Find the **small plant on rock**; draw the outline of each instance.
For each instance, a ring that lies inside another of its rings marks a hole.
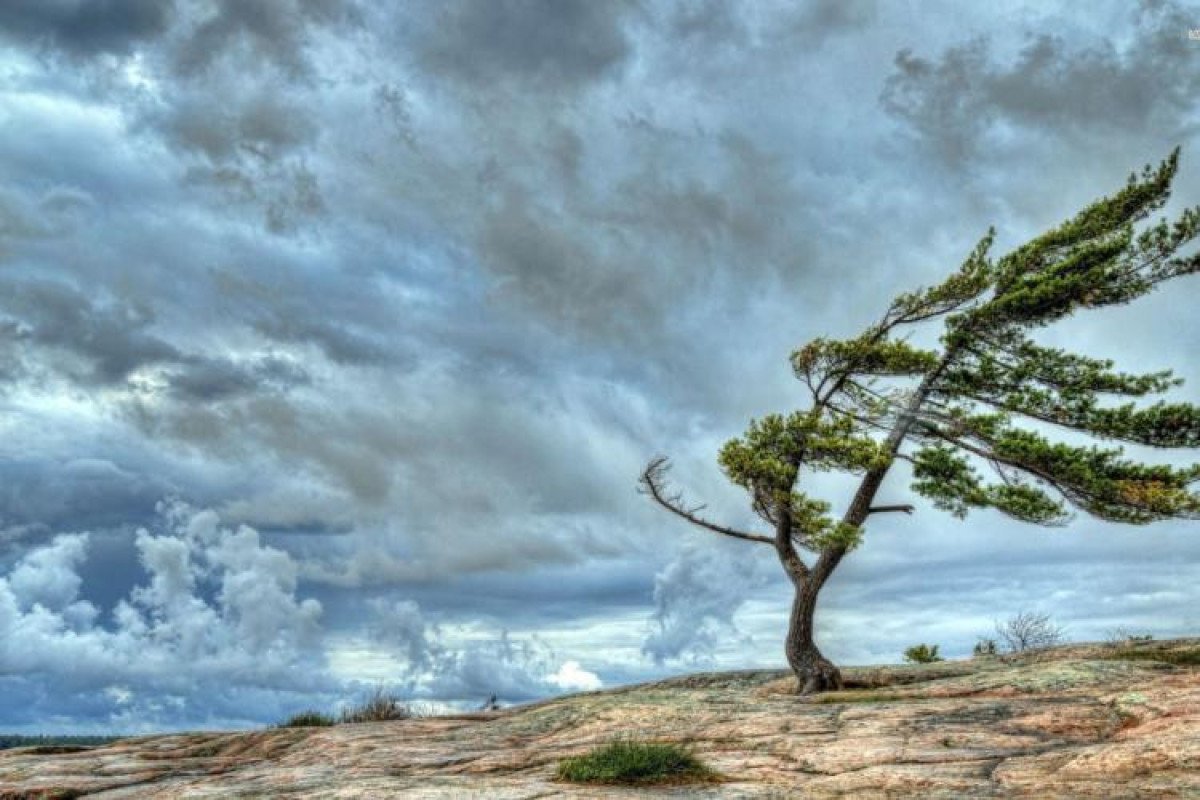
[[[560,780],[579,783],[618,784],[659,784],[703,782],[717,780],[717,774],[685,748],[673,743],[656,743],[617,739],[584,755],[565,759],[558,765],[557,776]]]
[[[1127,628],[1121,626],[1111,630],[1106,633],[1106,644],[1113,647],[1125,645],[1151,642],[1154,638],[1152,634],[1136,634]]]
[[[1061,644],[1065,637],[1064,629],[1053,622],[1049,614],[1023,611],[1003,623],[996,622],[996,631],[1010,653],[1015,653],[1046,648]]]
[[[907,648],[904,653],[904,658],[906,662],[920,664],[939,662],[945,660],[938,655],[939,645],[928,645],[923,643]]]
[[[296,727],[325,727],[335,725],[337,721],[333,716],[325,713],[314,710],[305,710],[295,714],[278,724],[279,728]]]
[[[358,705],[343,710],[340,721],[344,723],[358,723],[387,721],[407,719],[413,717],[413,710],[406,702],[382,687],[378,687],[369,694],[363,702]]]
[[[997,655],[998,651],[996,639],[981,637],[973,647],[972,656],[977,658]]]

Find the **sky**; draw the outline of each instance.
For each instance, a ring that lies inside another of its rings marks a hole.
[[[753,527],[746,498],[720,474],[715,452],[755,417],[804,405],[787,355],[814,336],[850,336],[877,318],[893,295],[939,281],[993,224],[1002,254],[1183,146],[1170,212],[1200,203],[1200,40],[1200,9],[1167,0],[1078,4],[836,1],[510,0],[386,3],[351,0],[6,0],[0,7],[0,727],[13,732],[123,732],[261,726],[304,708],[334,709],[381,685],[433,707],[478,705],[494,694],[508,703],[700,670],[780,666],[791,589],[770,550],[688,528],[636,493],[638,472],[656,454],[671,456],[676,483],[718,520]],[[1125,528],[1080,517],[1064,529],[1031,528],[984,511],[961,522],[916,499],[916,514],[878,517],[822,594],[817,641],[839,664],[894,662],[917,641],[961,658],[995,623],[1026,609],[1051,614],[1073,640],[1101,639],[1118,629],[1168,638],[1200,631],[1200,538],[1195,521]],[[1131,306],[1094,312],[1046,330],[1041,339],[1141,370],[1173,368],[1187,382],[1174,397],[1195,400],[1200,389],[1199,281],[1183,278]],[[902,467],[884,485],[881,502],[913,502]],[[823,477],[814,490],[838,505],[850,485]]]

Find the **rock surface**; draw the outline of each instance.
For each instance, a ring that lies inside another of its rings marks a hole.
[[[778,672],[744,672],[697,675],[639,686],[573,696],[500,712],[318,728],[142,737],[93,748],[30,748],[0,752],[0,800],[35,798],[532,798],[711,797],[715,798],[874,797],[1200,798],[1200,639],[1165,642],[1065,647],[1035,656],[981,659],[923,666],[850,669],[845,672],[852,688],[807,699],[792,694],[793,682]],[[619,735],[685,743],[725,777],[719,784],[654,788],[575,786],[554,782],[555,765],[562,757],[582,753]]]

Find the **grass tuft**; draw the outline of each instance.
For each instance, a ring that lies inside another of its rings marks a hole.
[[[293,715],[277,725],[278,728],[301,727],[325,727],[335,725],[337,721],[333,716],[316,710],[305,710]]]
[[[343,710],[340,720],[343,723],[358,723],[388,721],[408,719],[414,716],[413,709],[399,697],[381,687],[375,689],[361,704]]]
[[[630,740],[618,739],[581,756],[565,759],[558,765],[557,776],[560,780],[578,783],[623,784],[640,784],[704,782],[717,780],[718,774],[683,747],[670,743],[639,742]]]

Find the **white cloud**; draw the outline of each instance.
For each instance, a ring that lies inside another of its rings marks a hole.
[[[76,599],[82,582],[76,570],[86,557],[87,536],[83,535],[57,535],[49,545],[27,553],[7,577],[7,584],[17,604],[25,610],[39,603],[52,611],[60,611]]]
[[[563,663],[556,672],[548,676],[545,680],[565,691],[589,691],[601,688],[602,682],[596,674],[583,668],[578,661],[568,660]]]
[[[602,685],[600,678],[573,659],[560,660],[554,648],[536,636],[516,637],[505,631],[495,634],[465,638],[460,631],[452,633],[428,621],[417,604],[411,601],[373,602],[376,615],[370,644],[356,652],[356,661],[368,663],[383,650],[393,659],[392,682],[399,684],[414,697],[438,700],[484,700],[493,695],[505,701],[523,701],[567,691],[594,689]]]
[[[760,561],[753,557],[758,553],[744,552],[748,546],[732,547],[718,539],[706,541],[707,546],[689,544],[678,556],[655,576],[654,595],[655,607],[650,630],[643,643],[643,652],[659,663],[680,659],[696,662],[709,661],[724,638],[741,637],[733,618],[754,588],[764,585],[768,579]]]
[[[92,604],[78,599],[87,552],[88,534],[60,535],[47,545],[27,552],[0,582],[0,677],[36,678],[71,690],[63,700],[100,690],[116,707],[171,697],[194,713],[207,705],[215,716],[214,697],[227,699],[241,689],[316,691],[334,689],[316,642],[322,608],[317,600],[297,598],[296,565],[286,553],[262,544],[256,530],[223,528],[215,514],[178,504],[164,504],[161,532],[137,531],[136,547],[147,578],[116,603],[104,620]],[[253,714],[253,709],[224,708],[223,713]]]

